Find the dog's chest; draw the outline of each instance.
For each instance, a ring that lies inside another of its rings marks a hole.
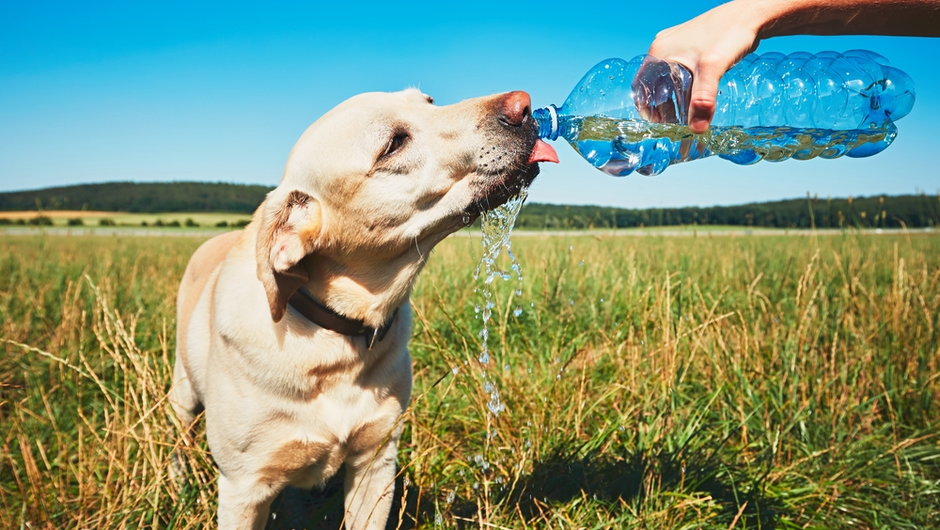
[[[301,406],[278,407],[286,412],[277,434],[278,440],[272,444],[261,473],[263,480],[267,478],[275,482],[277,477],[299,487],[309,487],[321,484],[335,473],[348,458],[373,453],[394,433],[401,408],[396,400],[377,400],[375,395],[351,383],[333,385],[313,400]]]

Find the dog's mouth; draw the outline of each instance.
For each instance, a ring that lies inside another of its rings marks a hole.
[[[500,171],[488,176],[481,183],[472,202],[464,212],[472,217],[471,221],[484,212],[494,209],[503,204],[529,186],[534,179],[539,173],[539,162],[558,162],[557,154],[551,146],[542,140],[534,137],[526,142],[530,148],[525,150]]]

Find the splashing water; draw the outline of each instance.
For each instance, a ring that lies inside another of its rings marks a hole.
[[[488,411],[495,416],[498,415],[506,409],[505,405],[500,400],[498,388],[493,382],[485,379],[484,382],[484,391],[488,394],[490,398],[487,404]]]
[[[481,350],[478,359],[484,370],[484,389],[490,397],[487,407],[492,415],[497,416],[506,409],[505,404],[501,402],[497,386],[485,375],[486,368],[490,361],[489,336],[489,324],[495,304],[492,283],[496,278],[509,282],[515,275],[518,285],[514,293],[517,297],[522,294],[521,285],[523,278],[521,268],[512,250],[510,236],[516,220],[527,195],[527,188],[523,188],[520,193],[501,206],[491,211],[483,213],[481,221],[484,253],[480,263],[475,270],[474,280],[482,279],[482,285],[474,290],[482,295],[482,304],[475,307],[475,311],[482,324],[479,334],[481,341]],[[509,272],[498,266],[498,259],[505,249],[511,264]],[[521,307],[516,306],[513,311],[513,316],[518,317],[524,312]]]
[[[518,195],[492,211],[484,212],[481,216],[483,255],[474,273],[474,280],[479,282],[474,291],[481,300],[474,307],[475,315],[482,325],[479,334],[481,349],[477,357],[482,373],[482,389],[486,396],[486,435],[483,452],[474,456],[472,463],[483,475],[483,494],[489,496],[490,486],[500,487],[505,481],[500,477],[492,477],[497,473],[499,458],[494,459],[493,444],[497,436],[496,418],[508,408],[502,400],[497,383],[487,372],[492,359],[490,347],[490,331],[489,326],[496,304],[494,297],[494,280],[509,281],[515,277],[517,284],[513,292],[513,298],[521,297],[523,276],[520,266],[511,248],[510,235],[518,215],[527,196],[527,189],[523,188]],[[510,265],[507,271],[500,267],[499,258],[505,252],[509,259]],[[523,309],[516,305],[511,313],[517,318],[523,314]],[[502,370],[508,371],[505,363]]]

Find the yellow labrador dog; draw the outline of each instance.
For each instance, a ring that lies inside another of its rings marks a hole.
[[[227,233],[209,240],[195,252],[184,274],[178,294],[177,355],[170,398],[175,411],[188,426],[204,409],[209,447],[220,471],[218,521],[220,528],[263,528],[274,497],[287,485],[308,488],[321,484],[345,464],[345,525],[349,529],[384,528],[392,499],[400,418],[410,398],[412,376],[407,344],[412,323],[408,295],[433,246],[486,210],[505,202],[536,176],[540,161],[557,161],[553,149],[538,139],[527,93],[517,92],[468,100],[449,106],[435,106],[431,98],[414,89],[395,93],[372,93],[355,96],[328,112],[305,131],[290,154],[281,183],[265,199],[244,231]]]

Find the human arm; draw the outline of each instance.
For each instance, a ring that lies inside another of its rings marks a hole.
[[[735,0],[718,6],[686,22],[659,32],[650,47],[648,55],[685,65],[694,75],[690,94],[688,124],[693,133],[705,132],[715,111],[717,89],[720,77],[746,54],[754,50],[760,41],[769,37],[800,34],[830,35],[843,34],[866,34],[920,36],[940,36],[940,0]]]

